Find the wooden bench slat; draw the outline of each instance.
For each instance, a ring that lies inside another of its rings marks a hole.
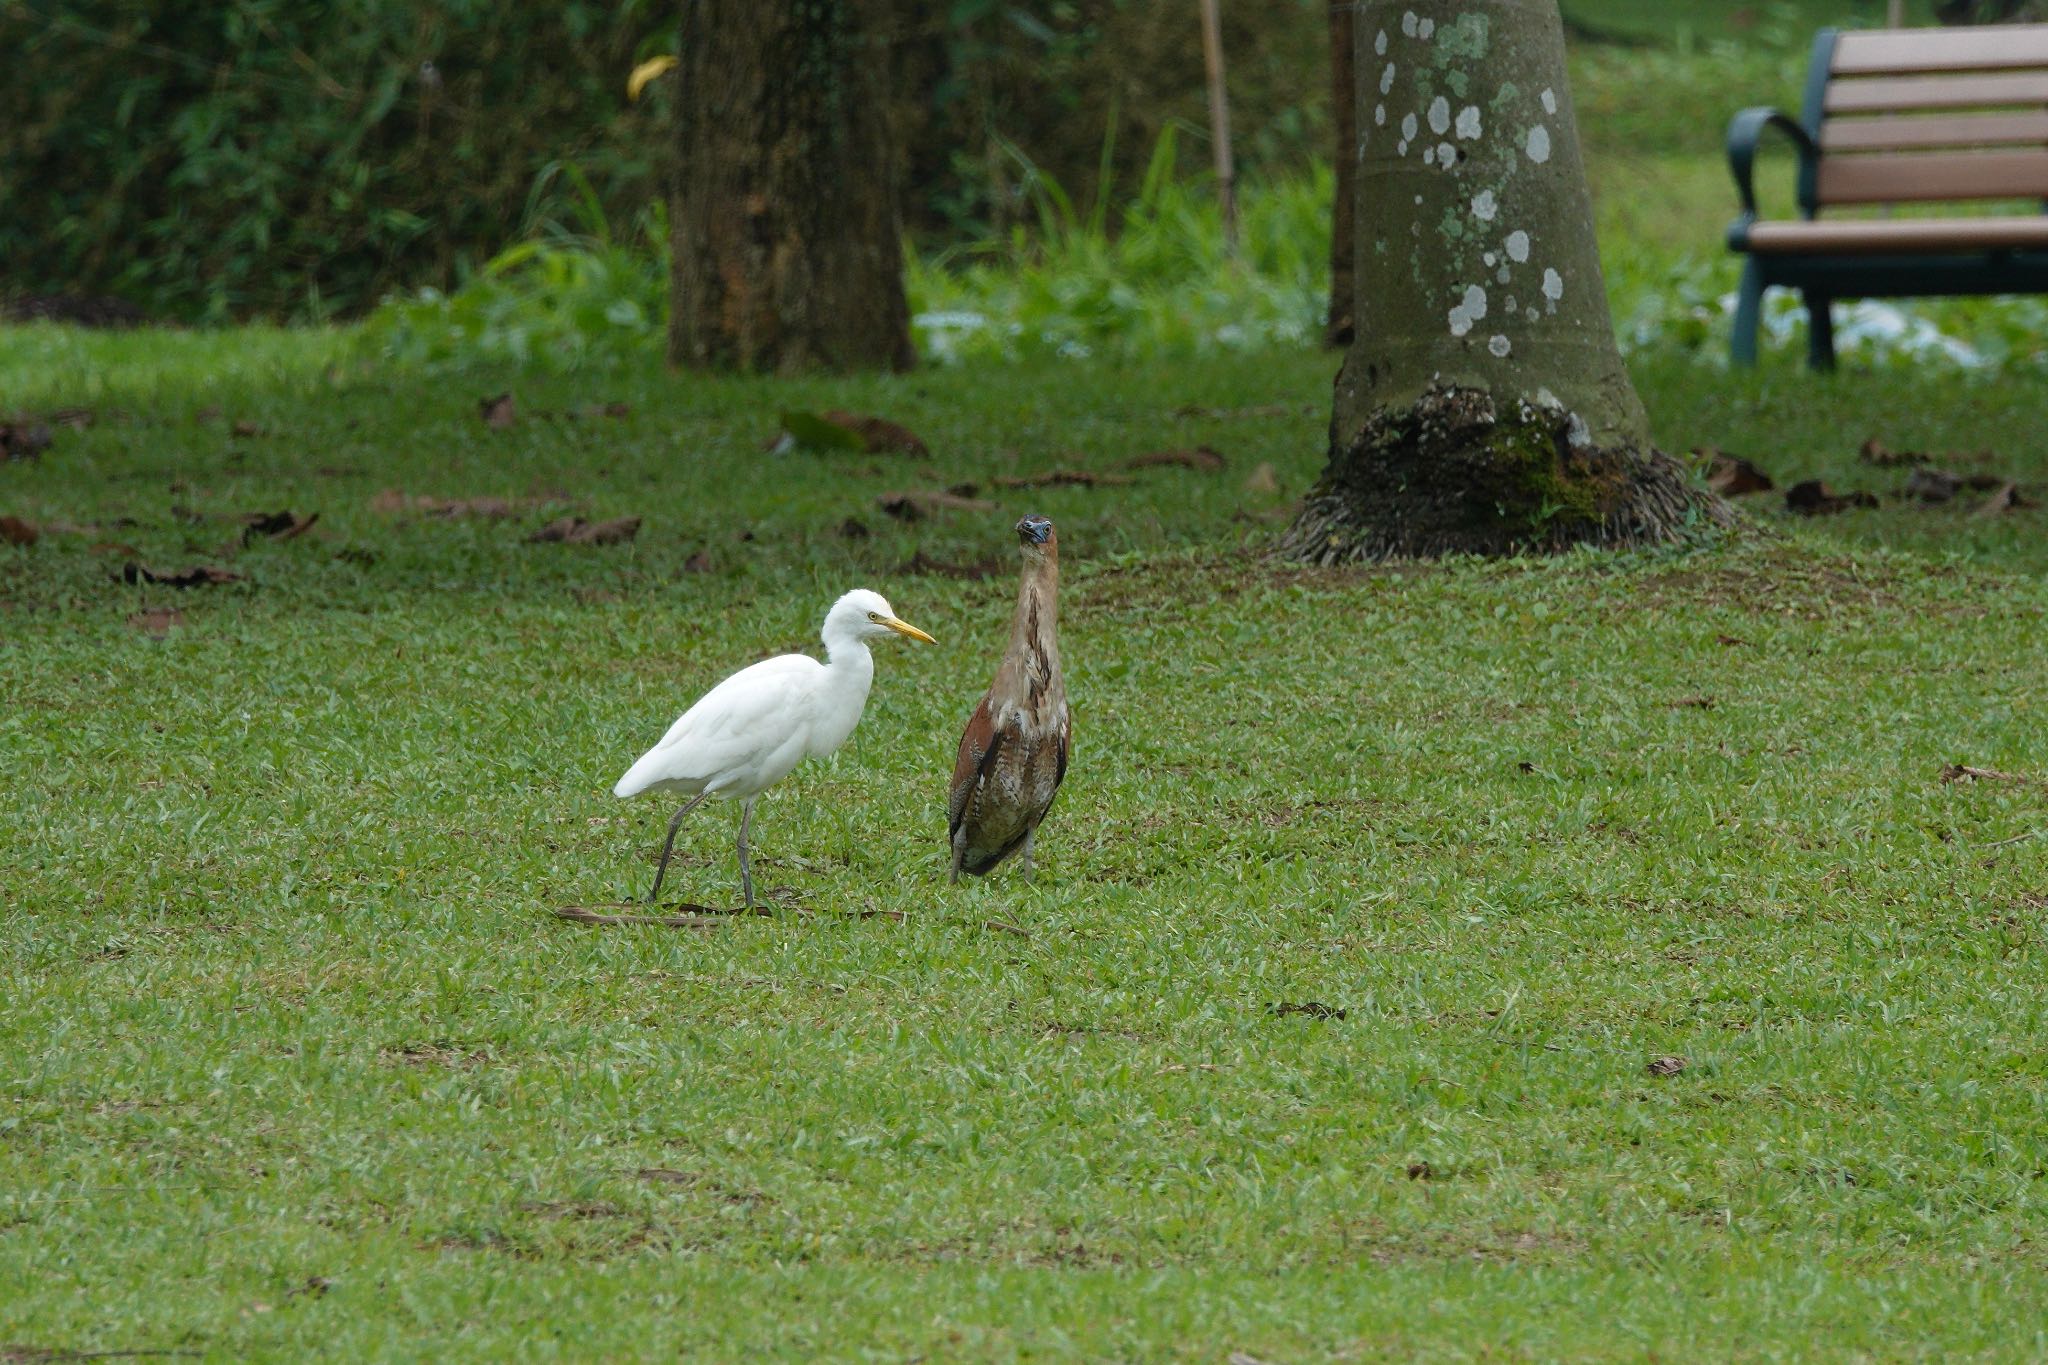
[[[1825,120],[1819,140],[1823,151],[1875,151],[1954,147],[1985,147],[2013,144],[2048,145],[2048,111],[1981,115],[1887,116]]]
[[[1987,106],[2048,104],[2048,71],[1983,75],[1923,75],[1830,80],[1823,103],[1826,114],[1894,112],[1915,109],[1949,109]]]
[[[2004,25],[1949,31],[1922,29],[1842,33],[1836,41],[1831,70],[1836,76],[2006,70],[2048,65],[2048,25]]]
[[[1817,203],[1835,205],[2048,197],[2048,151],[1892,154],[1822,157],[1815,186]]]
[[[1755,223],[1748,231],[1748,249],[1759,254],[1868,255],[1974,252],[2001,249],[2048,249],[2048,215],[1941,219],[1850,221],[1788,221]]]

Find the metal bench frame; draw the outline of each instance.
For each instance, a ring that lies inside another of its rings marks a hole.
[[[1743,210],[1726,232],[1730,250],[1747,255],[1733,326],[1730,361],[1737,366],[1755,365],[1763,290],[1774,285],[1799,289],[1809,314],[1809,363],[1814,370],[1832,370],[1835,362],[1832,302],[1847,298],[1947,296],[2048,292],[2048,250],[2006,247],[1941,253],[1878,254],[1763,252],[1752,250],[1748,239],[1759,218],[1753,183],[1753,163],[1763,135],[1772,130],[1786,135],[1798,154],[1797,201],[1802,220],[1814,220],[1819,210],[1818,186],[1822,159],[1821,132],[1840,30],[1829,27],[1816,34],[1799,120],[1771,107],[1746,108],[1731,119],[1726,140],[1728,159]]]

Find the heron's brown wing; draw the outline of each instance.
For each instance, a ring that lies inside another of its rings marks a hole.
[[[969,719],[960,741],[947,805],[949,838],[958,832],[975,788],[997,745],[989,698],[986,694]]]

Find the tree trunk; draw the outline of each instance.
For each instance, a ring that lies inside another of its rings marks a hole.
[[[1355,184],[1356,329],[1336,386],[1329,463],[1285,542],[1291,555],[1316,562],[1467,552],[1495,553],[1665,540],[1696,522],[1726,522],[1728,508],[1648,443],[1647,423],[1613,339],[1565,69],[1557,0],[1365,0],[1356,16],[1356,120],[1362,149]]]
[[[682,0],[678,181],[672,207],[670,363],[684,367],[787,371],[816,367],[909,369],[915,362],[903,285],[897,190],[881,89],[886,54],[870,39],[869,0]]]
[[[1353,338],[1354,294],[1354,195],[1355,169],[1359,156],[1355,108],[1353,0],[1332,0],[1328,11],[1332,80],[1331,120],[1334,133],[1333,171],[1335,177],[1331,258],[1331,292],[1324,344],[1332,348],[1349,347]]]

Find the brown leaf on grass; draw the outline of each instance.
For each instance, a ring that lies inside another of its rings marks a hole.
[[[1427,1181],[1434,1178],[1434,1173],[1430,1163],[1425,1161],[1410,1164],[1406,1169],[1407,1179]]]
[[[1330,1006],[1318,1001],[1309,1001],[1304,1003],[1276,1002],[1267,1007],[1266,1014],[1275,1017],[1286,1017],[1292,1015],[1300,1015],[1320,1020],[1327,1019],[1345,1019],[1349,1012],[1343,1008]]]
[[[626,417],[632,412],[631,405],[624,401],[614,400],[602,403],[592,403],[572,410],[569,414],[572,418],[604,418],[617,419]]]
[[[516,403],[513,394],[509,391],[479,400],[480,418],[488,428],[496,430],[510,429],[517,421]]]
[[[263,537],[278,541],[289,541],[302,535],[318,521],[320,514],[316,512],[300,519],[287,509],[272,513],[250,513],[243,516],[244,529],[242,540],[244,547]]]
[[[856,518],[849,516],[840,525],[837,532],[840,537],[848,539],[861,539],[868,538],[871,534],[870,527]]]
[[[1280,487],[1275,468],[1271,461],[1259,463],[1247,478],[1243,486],[1246,493],[1258,496],[1267,496],[1278,492]]]
[[[17,546],[30,546],[36,544],[40,537],[41,533],[36,525],[23,519],[10,515],[0,516],[0,542]]]
[[[1695,695],[1678,699],[1665,704],[1667,709],[1693,709],[1712,710],[1716,704],[1712,697],[1701,695]]]
[[[219,420],[223,415],[223,408],[216,403],[194,411],[192,418],[193,424],[203,424]]]
[[[586,545],[610,545],[628,542],[634,539],[643,519],[637,516],[624,517],[601,522],[591,522],[579,516],[567,516],[548,523],[528,537],[529,543],[560,543]]]
[[[860,436],[868,453],[895,453],[922,457],[930,453],[927,444],[907,427],[880,416],[854,413],[842,410],[827,410],[819,415],[825,420],[852,431]]]
[[[1881,467],[1888,467],[1926,463],[1930,458],[1926,453],[1895,450],[1889,448],[1876,438],[1872,437],[1863,442],[1858,452],[1859,462]]]
[[[0,421],[0,460],[11,461],[35,459],[52,444],[53,437],[49,425],[26,417]]]
[[[1207,472],[1218,472],[1226,466],[1226,458],[1206,444],[1190,448],[1168,449],[1141,454],[1124,462],[1123,468],[1133,470],[1172,466]]]
[[[688,556],[682,566],[684,573],[707,573],[712,571],[713,562],[708,550],[701,549]]]
[[[911,558],[898,568],[897,573],[908,576],[931,575],[974,581],[985,579],[1002,571],[1002,560],[992,556],[972,563],[954,563],[928,557],[920,547]]]
[[[1876,496],[1866,491],[1857,490],[1841,494],[1834,493],[1821,479],[1803,481],[1791,487],[1786,494],[1786,505],[1789,511],[1799,515],[1812,516],[1837,514],[1852,508],[1874,508],[1879,505]]]
[[[903,491],[880,494],[877,499],[878,506],[888,515],[901,521],[916,522],[945,511],[992,512],[996,506],[988,501],[961,496],[941,490],[926,491]]]
[[[1994,517],[2016,510],[2036,506],[2035,501],[2022,493],[2016,482],[2006,481],[1987,497],[1974,515],[1981,517]]]
[[[1715,636],[1715,643],[1725,647],[1746,647],[1751,643],[1742,638],[1723,633]]]
[[[210,565],[199,564],[180,571],[166,572],[152,569],[132,560],[123,565],[116,575],[120,581],[133,585],[144,583],[179,588],[209,586],[241,581],[241,575]]]
[[[263,430],[254,420],[242,419],[232,423],[231,434],[236,437],[245,438],[251,438],[263,435]]]
[[[156,639],[164,639],[174,627],[180,626],[185,622],[182,614],[177,608],[155,607],[130,615],[127,619],[128,625]]]
[[[1944,766],[1939,778],[1945,785],[1961,781],[1990,781],[2032,784],[2036,780],[2024,775],[2005,772],[1999,770],[1958,764]]]
[[[469,518],[500,519],[508,518],[540,505],[540,500],[487,497],[445,499],[422,495],[408,495],[394,489],[384,489],[371,500],[371,510],[385,514],[415,513],[424,516],[451,519]]]
[[[1646,1069],[1649,1074],[1662,1077],[1675,1075],[1685,1070],[1689,1064],[1688,1059],[1682,1056],[1670,1055],[1655,1058],[1647,1063]]]
[[[1074,469],[1053,469],[1034,474],[1013,476],[997,475],[991,481],[1000,488],[1017,489],[1057,486],[1091,487],[1129,485],[1135,481],[1131,478],[1121,474],[1099,473]]]
[[[1903,496],[1927,504],[1938,504],[1950,501],[1963,484],[1962,478],[1950,472],[1929,466],[1914,468],[1903,487]]]
[[[1706,482],[1711,490],[1723,496],[1739,496],[1773,489],[1775,485],[1769,475],[1748,459],[1730,454],[1714,447],[1694,447],[1694,454],[1703,458],[1707,464]]]
[[[75,430],[84,430],[95,424],[97,417],[95,410],[84,407],[69,407],[49,412],[46,419],[51,425],[65,427]]]

